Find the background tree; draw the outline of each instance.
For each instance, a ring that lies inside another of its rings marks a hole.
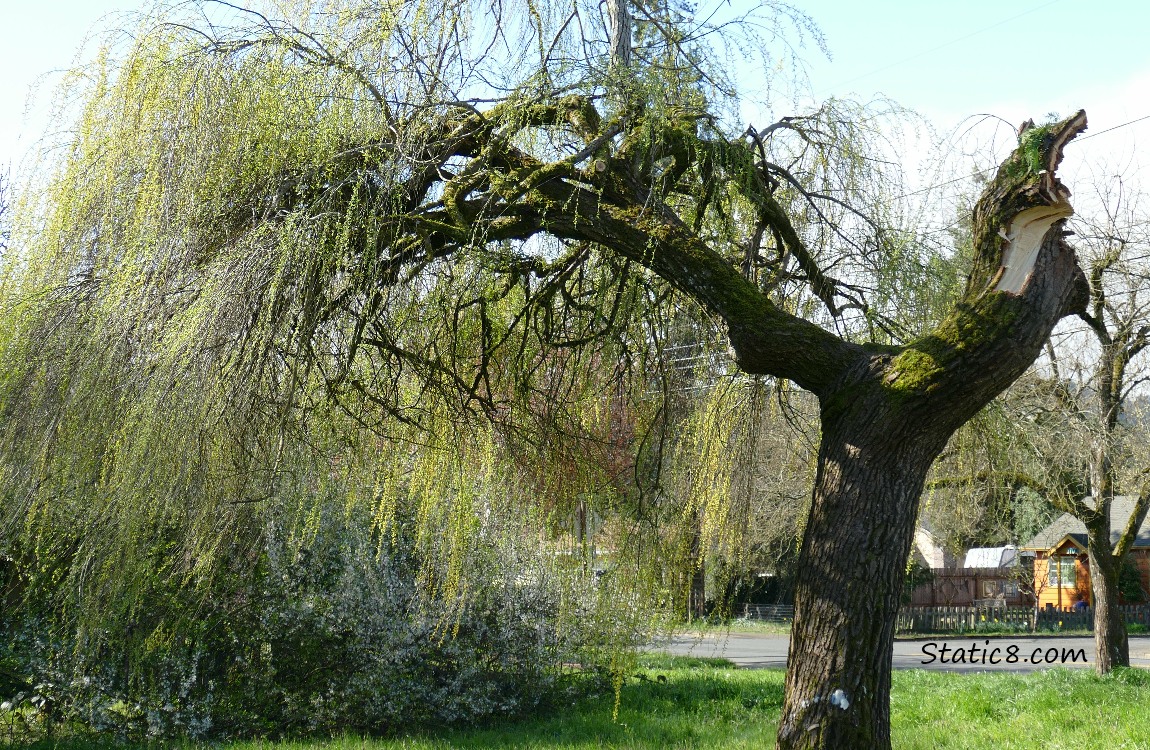
[[[1130,407],[1146,377],[1140,355],[1150,343],[1150,300],[1146,288],[1146,249],[1150,244],[1144,208],[1140,198],[1118,178],[1094,183],[1099,211],[1078,219],[1076,229],[1083,245],[1090,284],[1090,302],[1078,317],[1086,326],[1085,336],[1076,330],[1062,339],[1063,347],[1051,346],[1048,353],[1056,400],[1071,417],[1074,431],[1089,438],[1089,502],[1075,494],[1065,508],[1086,525],[1094,610],[1097,670],[1104,675],[1114,666],[1129,666],[1127,634],[1119,606],[1119,576],[1123,559],[1129,551],[1150,506],[1150,485],[1144,478],[1150,466],[1139,444],[1144,442],[1144,421]],[[1111,507],[1122,472],[1137,498],[1124,529],[1111,529]]]
[[[936,465],[929,483],[926,503],[931,519],[947,542],[957,549],[973,546],[1017,545],[1025,543],[1057,517],[1072,497],[1088,494],[1086,453],[1081,448],[1081,441],[1050,398],[1051,381],[1032,371],[1028,373],[954,435]]]
[[[73,139],[42,193],[43,218],[18,230],[19,261],[6,262],[5,298],[21,304],[0,326],[8,522],[30,546],[52,524],[73,524],[75,546],[56,559],[62,579],[106,582],[61,590],[131,603],[130,569],[147,569],[149,528],[158,521],[175,531],[176,575],[189,582],[211,576],[232,538],[260,525],[261,502],[291,477],[292,462],[316,446],[370,498],[381,531],[394,526],[401,497],[419,506],[415,539],[446,559],[424,577],[432,591],[456,592],[465,558],[455,553],[484,509],[467,480],[472,463],[504,471],[503,456],[556,476],[564,439],[593,441],[605,429],[608,391],[638,393],[652,348],[644,322],[659,306],[689,298],[721,322],[741,371],[791,381],[820,400],[821,436],[813,496],[799,553],[795,619],[778,743],[781,748],[888,748],[892,632],[926,471],[952,433],[1026,369],[1060,317],[1082,307],[1084,278],[1061,232],[1071,206],[1056,173],[1066,143],[1087,126],[1084,113],[1040,127],[1028,126],[973,211],[974,264],[965,289],[940,325],[904,344],[853,342],[854,334],[883,326],[890,311],[866,299],[899,244],[882,197],[891,182],[867,149],[883,122],[875,113],[837,102],[751,130],[731,122],[738,103],[725,55],[773,48],[762,38],[811,24],[786,6],[764,5],[756,23],[697,22],[685,9],[644,13],[638,4],[631,67],[612,66],[607,30],[594,3],[372,2],[300,5],[287,21],[208,4],[221,17],[145,23],[120,55],[107,53],[88,75]],[[590,461],[561,467],[572,486],[594,486],[601,469]],[[344,417],[379,438],[342,453]],[[436,448],[416,463],[408,446],[421,440]],[[780,287],[803,288],[779,303]]]
[[[1089,275],[1089,303],[1076,320],[1060,327],[1032,372],[1027,374],[953,440],[931,485],[950,488],[958,505],[980,510],[979,536],[1005,534],[1012,542],[1024,542],[1036,532],[1034,520],[1054,520],[1050,511],[1029,519],[1018,515],[1038,498],[1057,512],[1071,513],[1086,525],[1095,617],[1096,669],[1104,675],[1114,666],[1129,666],[1126,631],[1119,608],[1119,573],[1150,505],[1147,482],[1146,425],[1139,398],[1146,376],[1141,354],[1150,342],[1150,306],[1145,287],[1146,220],[1140,196],[1118,177],[1093,181],[1089,210],[1073,222]],[[1121,487],[1136,497],[1129,520],[1122,529],[1112,529],[1110,514],[1113,498]]]

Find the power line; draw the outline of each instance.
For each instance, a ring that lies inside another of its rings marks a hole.
[[[971,177],[984,175],[996,170],[998,165],[977,171],[968,176],[959,177],[905,193],[895,197],[895,200],[923,193],[934,189],[965,180]],[[1131,125],[1150,119],[1150,115],[1146,115],[1076,139],[1070,145]]]
[[[895,200],[927,192],[936,188],[941,187],[968,179],[971,177],[985,175],[998,167],[993,167],[977,171],[969,175],[955,178],[896,196]]]
[[[1150,119],[1150,115],[1146,115],[1122,124],[1093,133],[1076,139],[1078,141],[1083,141],[1126,126]]]

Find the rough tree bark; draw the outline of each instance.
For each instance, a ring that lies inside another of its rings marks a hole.
[[[630,66],[632,46],[632,20],[627,0],[608,0],[607,5],[608,22],[610,33],[610,56],[611,64],[626,67]]]
[[[469,198],[450,183],[444,188],[445,206],[417,218],[433,228],[428,241],[458,233],[462,241],[474,235],[476,221],[489,240],[540,233],[599,244],[655,273],[724,318],[738,365],[746,372],[790,379],[820,398],[823,432],[813,502],[801,549],[785,702],[778,732],[778,748],[889,749],[889,693],[894,624],[919,498],[928,469],[952,433],[1030,366],[1059,318],[1085,308],[1087,285],[1072,248],[1064,241],[1063,221],[1072,213],[1066,188],[1055,177],[1065,144],[1087,126],[1083,111],[1064,121],[1043,127],[1024,126],[1018,149],[1004,162],[976,206],[973,219],[976,260],[963,297],[936,330],[904,347],[859,346],[780,309],[665,205],[652,208],[649,187],[634,170],[633,141],[626,137],[614,151],[581,170],[571,163],[544,164],[502,142],[489,162],[517,175],[515,182],[501,187],[515,202],[497,202],[501,196]],[[751,182],[747,183],[766,220],[798,258],[808,257],[785,213]],[[694,154],[709,153],[715,160],[741,158],[728,145],[677,150],[669,173],[685,173]],[[455,152],[478,156],[491,113],[455,144]],[[541,111],[541,116],[594,122],[573,99],[568,110]],[[495,205],[494,218],[483,219],[478,207]]]
[[[1094,635],[1096,650],[1095,668],[1098,674],[1107,674],[1116,666],[1129,666],[1129,651],[1127,634],[1122,613],[1119,609],[1118,592],[1119,561],[1112,554],[1108,513],[1098,513],[1087,521],[1088,553],[1094,611]]]
[[[1114,480],[1110,446],[1110,440],[1118,415],[1118,401],[1111,398],[1113,391],[1113,367],[1114,347],[1103,344],[1103,351],[1099,361],[1099,404],[1101,408],[1102,430],[1091,453],[1091,488],[1094,501],[1094,508],[1082,508],[1079,515],[1087,530],[1089,568],[1090,572],[1094,614],[1094,634],[1096,650],[1095,668],[1098,674],[1107,674],[1116,666],[1129,666],[1129,651],[1127,635],[1118,599],[1118,581],[1119,561],[1113,557],[1110,516],[1114,492]]]
[[[1093,507],[1083,502],[1076,503],[1075,513],[1087,528],[1088,554],[1094,615],[1094,635],[1096,651],[1095,671],[1101,675],[1109,674],[1114,667],[1130,667],[1128,636],[1119,601],[1119,574],[1122,561],[1130,549],[1150,506],[1150,488],[1144,487],[1135,503],[1131,516],[1115,541],[1111,527],[1111,510],[1114,495],[1113,470],[1107,446],[1100,446],[1093,452],[1091,470]]]
[[[1094,507],[1079,502],[1076,514],[1087,528],[1088,554],[1094,615],[1094,635],[1096,651],[1095,671],[1101,675],[1109,674],[1114,667],[1130,667],[1128,636],[1119,601],[1119,574],[1123,559],[1129,551],[1150,506],[1150,488],[1144,487],[1135,503],[1131,516],[1115,541],[1112,534],[1110,513],[1113,500],[1113,485],[1109,458],[1097,450],[1093,456],[1092,477]]]

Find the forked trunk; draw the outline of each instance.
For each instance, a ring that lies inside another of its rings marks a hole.
[[[1085,116],[1080,114],[1042,129],[1023,128],[1019,149],[1005,162],[977,205],[974,216],[976,261],[963,298],[933,332],[903,347],[864,349],[836,380],[820,389],[822,440],[812,505],[800,552],[785,701],[778,731],[778,750],[888,750],[891,746],[889,706],[893,636],[920,495],[928,470],[952,433],[1029,367],[1059,318],[1083,306],[1087,286],[1072,250],[1065,242],[1062,220],[1071,213],[1067,190],[1054,178],[1064,143],[1085,127]]]

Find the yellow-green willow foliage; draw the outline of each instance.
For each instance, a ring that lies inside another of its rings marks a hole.
[[[429,154],[474,107],[461,94],[498,86],[527,91],[544,71],[552,83],[598,91],[607,67],[585,57],[560,4],[530,4],[530,13],[493,15],[502,5],[460,2],[299,2],[280,9],[293,23],[240,13],[234,30],[207,37],[204,22],[164,12],[103,49],[64,89],[62,112],[75,117],[65,140],[43,154],[43,171],[22,195],[0,281],[0,494],[0,552],[22,561],[28,590],[52,593],[66,612],[92,625],[135,614],[164,586],[208,593],[224,569],[256,556],[271,526],[304,548],[338,498],[347,517],[371,518],[381,546],[402,531],[422,561],[421,583],[435,601],[467,601],[469,545],[529,540],[557,574],[586,578],[590,561],[567,542],[571,514],[589,509],[603,521],[607,573],[591,598],[573,593],[562,617],[602,618],[607,644],[622,645],[666,593],[664,550],[682,538],[681,525],[700,519],[703,550],[737,561],[746,525],[746,492],[732,482],[732,466],[755,460],[748,415],[761,408],[761,394],[727,380],[692,407],[681,434],[655,461],[677,461],[654,528],[635,522],[643,462],[655,430],[672,428],[659,399],[665,394],[660,309],[685,304],[664,282],[599,247],[532,237],[534,245],[452,235],[457,250],[445,255],[426,219],[417,233],[407,221],[410,185],[443,169]],[[503,57],[455,36],[471,26],[491,29]],[[513,136],[540,149],[559,149],[556,135],[521,127]],[[493,122],[521,117],[512,94],[487,114]],[[544,37],[561,62],[532,63]],[[205,12],[229,14],[227,6],[208,3]]]
[[[668,531],[669,548],[682,570],[705,578],[709,600],[725,612],[724,593],[744,575],[762,572],[786,576],[787,559],[793,559],[809,504],[815,457],[813,405],[780,387],[776,381],[732,376],[713,378],[697,395],[676,430],[676,445],[669,460],[666,490],[675,500],[679,515]],[[691,597],[688,591],[675,591],[676,597]],[[679,585],[691,585],[684,578]]]

